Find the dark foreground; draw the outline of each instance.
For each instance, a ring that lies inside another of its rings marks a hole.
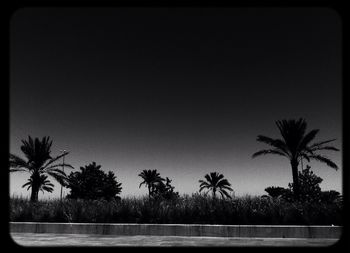
[[[197,246],[201,247],[205,246],[209,247],[226,246],[224,247],[246,246],[253,247],[258,246],[286,246],[317,247],[330,246],[337,242],[337,239],[321,239],[277,238],[242,238],[206,237],[193,237],[171,236],[121,236],[77,234],[52,234],[24,233],[10,233],[16,243],[22,246],[105,246],[109,247],[120,246],[131,246],[135,247],[150,246],[159,246],[163,247],[172,246]]]

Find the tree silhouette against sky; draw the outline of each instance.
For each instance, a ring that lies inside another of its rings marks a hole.
[[[140,183],[139,188],[144,184],[148,188],[149,198],[151,197],[158,184],[159,184],[166,180],[164,179],[163,179],[157,171],[158,170],[144,170],[137,176],[139,176],[144,180]]]
[[[224,180],[224,175],[217,172],[212,172],[209,174],[207,174],[203,177],[205,177],[206,181],[202,180],[199,180],[200,185],[200,189],[199,192],[200,192],[205,189],[208,189],[208,191],[212,191],[214,200],[216,198],[216,194],[217,190],[221,195],[223,199],[224,198],[226,197],[231,198],[227,191],[232,191],[234,190],[230,187],[231,185],[226,178]]]
[[[27,188],[29,190],[31,187],[31,195],[30,200],[34,202],[38,201],[38,194],[41,189],[50,191],[49,188],[54,186],[49,185],[43,175],[52,177],[60,184],[64,186],[67,184],[67,177],[65,173],[59,168],[63,166],[74,169],[74,167],[68,164],[58,163],[60,164],[55,163],[60,159],[68,154],[68,152],[64,152],[64,153],[55,157],[51,157],[51,150],[52,142],[49,137],[43,137],[41,141],[36,137],[34,141],[31,136],[28,136],[28,140],[22,140],[22,144],[20,148],[24,154],[26,158],[26,160],[14,154],[10,154],[10,160],[9,162],[10,172],[26,172],[30,173],[30,178],[24,186],[31,186]]]
[[[320,129],[314,129],[307,133],[306,132],[307,124],[305,120],[301,118],[297,120],[292,119],[290,120],[279,120],[275,122],[283,139],[275,139],[258,134],[257,141],[267,144],[273,148],[261,150],[253,154],[252,157],[254,158],[261,155],[272,154],[283,156],[289,159],[292,168],[293,184],[293,190],[295,198],[299,198],[300,189],[298,175],[298,167],[303,158],[309,162],[312,160],[316,160],[325,163],[330,167],[337,170],[339,168],[335,163],[325,156],[318,154],[318,151],[324,150],[337,151],[340,150],[332,146],[325,145],[335,140],[334,139],[318,142],[313,144],[311,143],[315,138]]]
[[[68,178],[68,183],[67,188],[69,188],[70,192],[67,196],[67,198],[76,199],[91,199],[89,200],[103,199],[110,200],[118,198],[117,194],[120,194],[122,190],[121,183],[117,182],[115,174],[111,171],[105,172],[101,169],[101,165],[97,165],[95,161],[90,164],[80,167],[80,171],[71,172]]]

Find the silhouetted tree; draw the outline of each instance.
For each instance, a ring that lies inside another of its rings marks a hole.
[[[276,124],[283,139],[274,139],[258,134],[257,141],[265,143],[273,147],[274,148],[259,151],[253,154],[253,159],[259,155],[272,154],[280,155],[288,158],[291,164],[293,180],[293,191],[296,198],[298,198],[300,193],[298,175],[298,167],[302,158],[309,162],[312,159],[325,163],[332,168],[338,169],[337,165],[328,158],[316,153],[321,150],[327,150],[338,151],[340,150],[332,146],[324,145],[336,140],[333,139],[312,144],[311,143],[319,131],[318,129],[311,130],[310,132],[306,133],[307,124],[304,119],[300,118],[299,120],[288,120],[276,121]]]
[[[83,167],[79,167],[81,171],[71,173],[68,178],[68,184],[67,188],[69,188],[70,192],[67,196],[67,198],[76,199],[92,199],[90,200],[103,199],[110,200],[116,198],[118,194],[120,194],[122,189],[121,184],[117,182],[114,173],[110,170],[107,175],[101,168],[101,165],[97,165],[94,161],[92,163]]]
[[[153,195],[156,197],[168,200],[173,199],[177,197],[179,197],[179,193],[174,191],[175,187],[171,185],[172,180],[170,180],[167,176],[166,178],[166,183],[165,183],[162,181],[158,182],[160,183],[155,184],[155,190],[153,191]]]
[[[139,188],[144,184],[148,188],[149,198],[153,195],[156,190],[156,187],[162,183],[163,183],[164,179],[160,177],[160,174],[156,171],[158,170],[144,170],[137,176],[139,176],[144,180],[140,183]]]
[[[64,156],[68,154],[68,152],[66,152],[53,158],[51,155],[51,151],[52,141],[50,141],[50,137],[43,137],[41,141],[36,137],[34,141],[29,135],[27,140],[22,140],[22,144],[20,148],[24,154],[27,160],[25,160],[18,156],[13,154],[10,154],[9,162],[10,172],[26,172],[30,173],[30,178],[24,186],[31,186],[27,188],[29,190],[31,187],[31,196],[30,198],[31,202],[35,202],[38,200],[38,196],[39,190],[45,190],[51,192],[49,189],[54,186],[50,186],[46,180],[42,175],[47,175],[52,177],[59,183],[64,186],[67,184],[67,175],[59,168],[63,166],[74,169],[72,165],[60,163],[54,163]]]
[[[206,173],[205,177],[206,181],[202,180],[199,180],[200,185],[200,189],[199,192],[200,192],[204,189],[208,189],[208,191],[212,191],[213,195],[213,198],[216,198],[216,191],[218,191],[221,195],[223,199],[226,195],[226,197],[231,198],[227,191],[232,191],[234,190],[230,187],[231,185],[226,178],[224,180],[224,175],[216,172],[211,172],[210,175]]]
[[[109,171],[104,180],[102,188],[103,188],[104,197],[108,200],[115,198],[115,197],[121,193],[122,189],[121,185],[123,184],[117,182],[115,174],[111,171]]]
[[[300,199],[304,201],[313,201],[318,200],[320,199],[321,191],[320,185],[319,185],[323,180],[322,178],[314,174],[312,170],[311,171],[311,166],[307,165],[305,170],[299,171],[298,173],[300,192]],[[289,188],[292,189],[294,188],[293,183],[289,183]]]

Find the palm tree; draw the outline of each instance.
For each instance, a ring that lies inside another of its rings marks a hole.
[[[208,191],[212,191],[214,200],[216,197],[216,191],[219,191],[223,199],[226,195],[226,197],[231,198],[231,197],[226,190],[230,191],[234,191],[233,190],[230,186],[231,186],[227,179],[224,179],[224,175],[216,172],[211,172],[210,175],[206,174],[205,177],[206,181],[200,180],[199,181],[200,185],[200,189],[199,192],[200,192],[204,189],[208,189]]]
[[[259,134],[256,140],[272,146],[272,149],[261,150],[253,154],[252,157],[254,158],[261,155],[270,154],[274,154],[283,156],[289,159],[292,168],[293,184],[293,189],[294,195],[297,199],[299,196],[299,192],[298,167],[303,158],[309,162],[312,159],[325,163],[330,167],[337,170],[339,168],[335,163],[325,156],[316,153],[319,151],[324,150],[339,151],[339,149],[328,145],[324,145],[336,140],[332,139],[311,144],[315,137],[319,131],[319,129],[314,129],[307,133],[306,134],[307,122],[301,118],[298,120],[281,120],[275,122],[282,136],[282,139],[274,139]]]
[[[51,150],[52,142],[49,137],[43,137],[41,141],[36,137],[34,141],[29,135],[27,140],[22,140],[21,151],[25,154],[26,160],[14,154],[10,154],[9,162],[10,172],[26,172],[30,173],[30,178],[24,186],[31,186],[27,188],[29,190],[31,187],[31,195],[30,200],[35,203],[38,199],[39,190],[45,190],[50,191],[49,189],[54,186],[49,185],[46,179],[43,175],[47,175],[52,177],[59,183],[64,186],[67,182],[67,175],[58,167],[65,166],[74,169],[71,165],[67,164],[55,164],[56,161],[68,154],[68,151],[62,154],[53,158],[51,156]]]
[[[144,170],[137,176],[139,176],[144,180],[140,183],[139,188],[144,184],[148,187],[149,197],[150,198],[156,188],[158,184],[160,184],[165,180],[159,176],[161,175],[156,171],[158,170]]]

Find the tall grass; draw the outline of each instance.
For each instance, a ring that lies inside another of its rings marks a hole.
[[[214,199],[197,194],[191,195],[185,195],[173,200],[149,200],[148,197],[130,197],[115,201],[108,202],[104,200],[76,200],[64,199],[63,201],[57,200],[43,200],[36,203],[31,203],[27,199],[19,198],[10,198],[10,221],[64,222],[139,223],[187,224],[268,224],[282,225],[286,224],[295,225],[342,225],[342,203],[291,203],[280,199],[262,198],[253,196],[235,197],[231,200]]]

